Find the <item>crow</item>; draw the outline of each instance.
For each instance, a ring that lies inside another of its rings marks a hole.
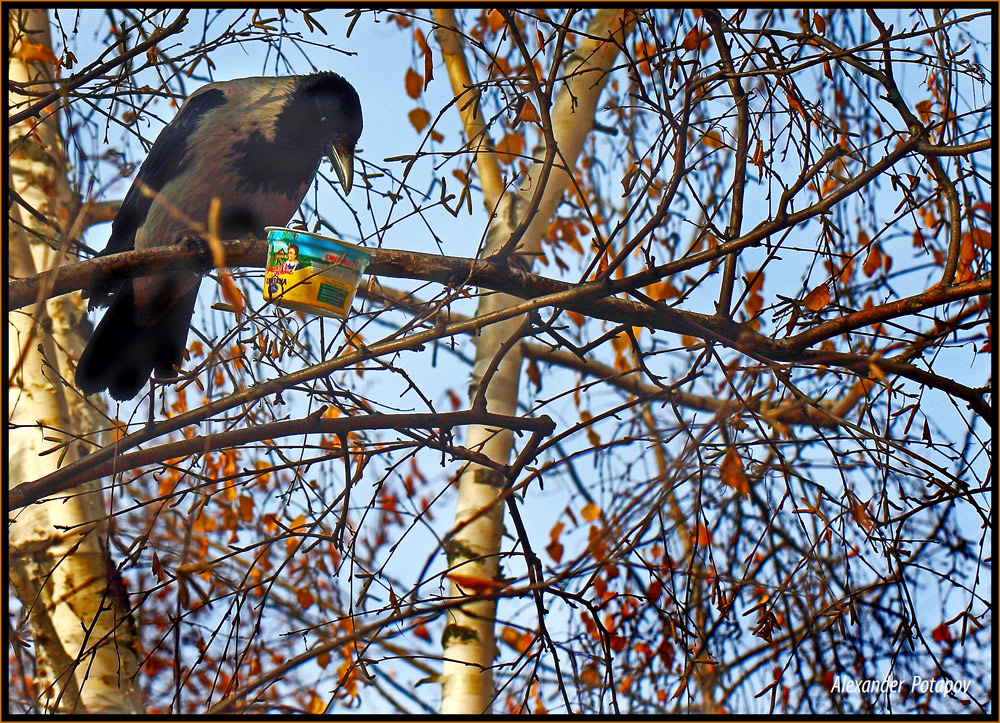
[[[208,84],[193,92],[154,142],[112,224],[110,238],[101,256],[193,240],[207,228],[212,200],[219,199],[216,232],[221,239],[239,238],[252,233],[262,237],[266,226],[284,226],[298,208],[324,157],[329,156],[346,194],[352,188],[355,145],[362,132],[362,111],[358,93],[348,81],[331,71],[288,77],[252,77]],[[109,306],[78,361],[75,378],[77,389],[88,395],[106,390],[117,400],[133,399],[155,371],[157,377],[175,377],[183,357],[201,277],[190,270],[97,285],[90,293],[89,310]]]

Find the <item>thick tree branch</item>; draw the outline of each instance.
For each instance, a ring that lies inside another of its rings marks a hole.
[[[534,417],[511,417],[480,411],[467,411],[431,415],[422,413],[387,415],[377,414],[335,418],[323,418],[324,406],[306,418],[240,428],[220,433],[201,435],[128,454],[119,454],[102,463],[83,466],[78,474],[54,482],[43,480],[23,483],[8,491],[8,509],[17,509],[90,481],[124,471],[183,457],[231,448],[265,440],[298,435],[319,434],[339,435],[354,432],[379,429],[405,431],[416,429],[435,429],[443,432],[457,426],[479,424],[517,431],[526,431],[546,436],[552,433],[556,425],[548,416]],[[472,450],[461,449],[449,443],[436,445],[434,440],[423,440],[424,444],[488,466],[493,464],[487,457]]]

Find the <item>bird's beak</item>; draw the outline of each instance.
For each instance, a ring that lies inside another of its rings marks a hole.
[[[334,143],[332,147],[331,160],[338,177],[344,189],[345,195],[349,193],[353,185],[354,149],[340,143]]]

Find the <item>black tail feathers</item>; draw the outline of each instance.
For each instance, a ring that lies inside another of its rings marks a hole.
[[[131,281],[126,281],[115,295],[108,310],[95,329],[78,363],[75,378],[77,388],[85,394],[94,394],[107,389],[111,396],[120,401],[131,399],[136,396],[155,370],[158,377],[176,375],[175,367],[181,363],[198,290],[196,285],[171,305],[158,321],[146,326],[136,323],[136,304]]]

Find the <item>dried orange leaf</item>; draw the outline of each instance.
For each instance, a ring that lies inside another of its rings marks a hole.
[[[789,91],[786,94],[788,104],[791,109],[797,111],[804,118],[808,118],[807,114],[793,93]]]
[[[301,609],[304,610],[310,607],[314,604],[315,600],[314,596],[308,587],[299,587],[296,593],[297,601]]]
[[[414,36],[417,43],[420,48],[424,61],[424,89],[426,89],[433,76],[433,57],[429,46],[421,29],[417,28]]]
[[[497,143],[495,149],[500,157],[499,159],[502,163],[509,164],[513,163],[523,153],[525,146],[525,140],[521,134],[510,134],[508,133]]]
[[[652,299],[657,300],[676,298],[681,295],[674,286],[668,281],[664,280],[651,285],[646,288],[646,292]]]
[[[866,277],[871,277],[882,267],[882,252],[878,244],[871,245],[871,247],[864,263],[862,269]]]
[[[507,586],[507,583],[475,576],[458,573],[449,573],[447,577],[466,591],[475,594],[483,594],[500,590]]]
[[[702,143],[711,148],[721,148],[725,146],[720,134],[716,131],[711,131],[702,136]]]
[[[564,550],[563,544],[553,541],[545,548],[551,559],[558,564],[561,560]]]
[[[407,94],[414,99],[418,98],[422,90],[423,77],[411,68],[407,70],[405,77],[405,86]]]
[[[988,231],[981,229],[974,229],[969,233],[973,244],[981,248],[987,249],[991,249],[991,235]]]
[[[21,42],[17,49],[13,54],[14,57],[26,63],[35,62],[46,62],[54,65],[59,66],[60,62],[53,52],[48,46],[26,42]]]
[[[645,75],[651,75],[652,72],[649,60],[654,57],[656,52],[656,44],[643,40],[638,40],[634,47],[635,56],[639,61],[639,72]]]
[[[527,376],[536,389],[536,391],[540,391],[542,386],[541,374],[538,366],[536,360],[532,359],[529,363],[527,369]]]
[[[824,283],[811,290],[804,300],[804,304],[810,311],[818,312],[830,302],[831,298],[828,286]]]
[[[932,631],[932,637],[935,642],[950,642],[952,638],[950,631],[946,623],[942,623]]]
[[[498,10],[494,9],[487,14],[487,23],[491,31],[495,33],[499,31],[503,26],[505,21],[502,15]]]
[[[518,111],[514,120],[514,126],[522,121],[540,124],[541,120],[535,107],[530,98],[523,97]]]
[[[600,508],[592,502],[588,502],[581,510],[581,515],[585,521],[590,522],[594,520],[600,516],[601,512]]]
[[[326,712],[326,703],[319,696],[314,694],[310,699],[307,705],[307,712],[312,715],[320,715]]]
[[[922,121],[927,122],[931,119],[931,114],[932,100],[926,99],[915,104],[915,107],[919,114]]]
[[[248,495],[239,495],[239,515],[241,520],[247,523],[253,522],[254,512],[254,501],[252,497]]]
[[[867,531],[871,532],[874,527],[874,523],[868,513],[867,504],[855,501],[851,504],[851,515],[856,522]]]
[[[752,158],[752,163],[758,167],[759,171],[759,180],[762,180],[763,167],[764,163],[764,150],[762,140],[758,139],[753,157]]]
[[[690,51],[699,47],[701,40],[700,34],[696,26],[688,32],[682,41],[681,46],[685,51]]]
[[[424,128],[428,125],[431,119],[430,113],[426,109],[420,108],[415,108],[409,112],[408,117],[411,123],[417,132],[422,132]]]
[[[694,537],[698,546],[702,546],[703,547],[711,545],[712,541],[712,534],[703,523],[698,523],[694,532]]]
[[[817,30],[820,34],[824,34],[826,26],[825,20],[818,12],[814,12],[813,19],[813,23]]]
[[[217,529],[218,526],[215,520],[211,517],[205,514],[201,514],[194,522],[192,526],[193,531],[201,533],[207,532],[211,532]]]
[[[221,289],[223,297],[229,305],[236,312],[238,318],[242,319],[246,306],[246,301],[242,292],[235,283],[228,269],[222,269],[219,274]]]
[[[749,481],[744,469],[743,463],[735,447],[729,447],[720,465],[720,478],[723,483],[733,488],[743,496],[748,498],[750,490]]]

